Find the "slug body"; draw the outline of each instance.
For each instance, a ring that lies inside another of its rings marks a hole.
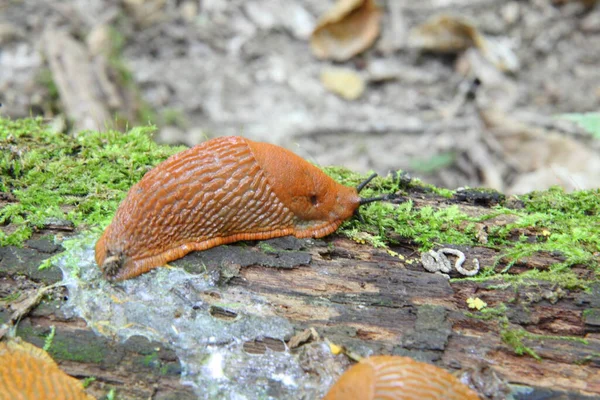
[[[374,356],[363,359],[347,370],[333,386],[322,400],[348,400],[352,399],[371,400],[479,400],[478,395],[447,371],[427,363],[419,362],[407,357],[393,356]]]
[[[338,184],[319,169],[288,150],[271,144],[255,142],[241,137],[221,137],[208,141],[170,157],[150,171],[133,187],[119,207],[113,220],[96,244],[96,261],[109,280],[122,280],[134,277],[183,256],[188,253],[242,240],[259,240],[289,235],[301,238],[325,236],[335,231],[343,221],[351,217],[361,203],[357,189]]]
[[[0,400],[28,399],[45,400],[65,399],[72,400],[95,400],[92,396],[85,393],[82,383],[76,379],[63,372],[47,352],[29,343],[18,340],[0,341]]]

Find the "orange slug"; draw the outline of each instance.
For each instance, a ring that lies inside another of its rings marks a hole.
[[[394,356],[374,356],[365,358],[347,370],[333,386],[322,400],[443,400],[479,400],[478,395],[447,371],[430,364],[416,361],[408,357]]]
[[[92,396],[85,393],[82,383],[62,371],[51,357],[43,350],[29,343],[18,340],[13,340],[6,342],[0,342],[0,400],[30,399],[43,400],[68,399],[75,400],[94,400]]]
[[[356,188],[346,187],[334,181],[319,169],[295,154],[281,147],[234,136],[212,139],[172,156],[147,173],[129,192],[126,198],[120,205],[113,220],[96,244],[96,261],[108,280],[122,280],[132,278],[171,261],[182,257],[188,253],[242,240],[260,240],[289,235],[301,238],[319,238],[334,232],[342,222],[352,216],[360,205],[383,198],[361,199],[358,192],[376,175],[372,176]]]
[[[394,356],[374,356],[364,358],[358,363],[349,368],[332,387],[322,400],[479,400],[478,395],[447,371],[430,364],[416,361],[408,357]]]

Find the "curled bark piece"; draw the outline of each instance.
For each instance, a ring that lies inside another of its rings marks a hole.
[[[440,272],[446,274],[450,273],[452,269],[452,266],[445,254],[451,254],[457,256],[458,258],[454,266],[457,272],[465,276],[475,276],[479,271],[479,262],[477,258],[473,259],[474,269],[470,270],[465,269],[462,265],[463,265],[466,259],[464,253],[458,250],[449,248],[443,248],[436,251],[431,250],[422,254],[421,259],[424,268],[430,272]]]

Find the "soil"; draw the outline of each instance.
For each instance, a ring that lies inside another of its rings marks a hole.
[[[600,7],[593,1],[496,1],[429,0],[417,2],[400,0],[378,1],[383,11],[380,37],[368,51],[342,63],[318,60],[312,55],[308,40],[318,18],[331,7],[333,1],[306,0],[200,1],[72,0],[64,2],[25,0],[0,3],[0,98],[2,115],[13,117],[44,115],[60,130],[103,129],[116,121],[119,128],[150,122],[158,125],[157,141],[194,145],[207,137],[219,135],[241,135],[282,145],[321,165],[343,165],[358,171],[374,170],[383,174],[400,168],[433,183],[453,188],[461,186],[488,186],[507,193],[520,193],[559,184],[571,190],[599,186],[599,164],[589,160],[598,158],[599,143],[569,123],[551,118],[557,114],[596,111],[600,106]],[[415,48],[408,39],[410,30],[435,15],[468,17],[485,37],[508,43],[518,63],[512,72],[501,72],[482,59],[480,51],[473,49],[447,54]],[[357,100],[347,101],[326,90],[318,79],[323,69],[339,65],[358,73],[367,82],[366,92]],[[106,121],[106,115],[114,115],[114,121]]]

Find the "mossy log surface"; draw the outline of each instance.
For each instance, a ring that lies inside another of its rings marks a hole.
[[[200,253],[193,253],[173,264],[183,266],[190,272],[206,272],[206,267],[225,277],[219,287],[222,291],[235,291],[239,286],[265,298],[280,315],[291,321],[298,331],[313,327],[323,337],[358,353],[400,354],[435,363],[451,370],[471,370],[498,394],[505,382],[533,387],[536,391],[518,398],[560,398],[567,393],[574,399],[600,395],[600,317],[600,286],[594,285],[589,292],[565,289],[545,281],[516,288],[509,285],[502,289],[502,281],[475,282],[466,280],[452,282],[442,275],[425,272],[420,262],[418,250],[408,243],[394,247],[405,259],[337,235],[313,242],[287,238],[269,241],[267,252],[258,244],[224,246]],[[18,324],[18,335],[40,347],[53,324],[57,329],[50,352],[66,372],[78,378],[96,377],[90,386],[91,393],[100,397],[111,387],[123,398],[194,398],[193,391],[179,382],[180,367],[176,355],[166,346],[137,336],[121,344],[97,335],[81,319],[65,317],[59,310],[68,293],[63,289],[57,289]],[[4,298],[61,280],[60,271],[55,268],[39,272],[36,265],[59,249],[41,245],[45,240],[31,240],[22,248],[8,246],[0,249],[0,292]],[[542,268],[560,260],[558,255],[539,254],[519,263],[512,271],[517,274],[530,268]],[[492,308],[503,309],[495,315],[483,318],[467,306],[467,298],[479,298]],[[481,264],[495,255],[490,249],[461,247],[468,257],[478,256]],[[247,344],[250,352],[266,351],[264,340]],[[228,318],[216,307],[211,310],[215,318]],[[9,313],[7,306],[0,314],[0,318],[7,320]],[[203,298],[215,297],[215,292],[196,294]],[[575,269],[584,276],[590,272],[585,268]],[[538,359],[527,352],[534,352]]]
[[[224,308],[219,300],[235,293],[238,303],[250,305],[258,295],[277,316],[290,322],[298,336],[287,337],[286,347],[279,340],[261,336],[246,342],[243,349],[254,355],[270,351],[300,353],[303,348],[326,339],[358,355],[381,354],[406,355],[466,374],[483,398],[500,399],[511,393],[514,399],[597,398],[600,394],[600,289],[597,274],[599,250],[597,238],[581,238],[581,262],[573,261],[577,244],[568,249],[539,246],[533,251],[514,253],[515,243],[542,243],[553,235],[553,226],[517,224],[514,219],[534,215],[541,221],[545,211],[524,211],[524,202],[485,191],[469,190],[447,196],[423,186],[407,186],[386,204],[397,208],[410,201],[412,210],[447,210],[473,218],[473,226],[466,227],[464,220],[454,225],[445,220],[440,229],[461,231],[473,237],[461,245],[460,240],[444,241],[442,235],[428,247],[418,237],[391,233],[385,247],[379,247],[371,240],[377,232],[369,227],[339,232],[319,240],[300,240],[289,237],[260,242],[245,242],[193,253],[171,264],[193,274],[212,275],[217,283],[211,290],[187,290],[184,294],[191,310],[200,301],[212,318],[224,320],[244,318],[244,310]],[[46,294],[41,302],[17,323],[17,335],[41,347],[54,325],[55,332],[49,352],[66,372],[78,378],[94,378],[87,390],[99,399],[115,388],[118,398],[146,399],[197,398],[193,390],[180,381],[182,368],[176,354],[166,342],[156,342],[134,335],[124,342],[99,335],[83,320],[62,311],[70,293],[60,286]],[[23,244],[0,246],[0,323],[9,321],[21,302],[42,287],[62,280],[60,268],[37,269],[43,262],[64,250],[52,241],[56,235],[66,236],[90,230],[83,224],[72,225],[65,222],[39,226]],[[482,277],[464,278],[453,271],[449,277],[424,270],[420,254],[431,248],[449,247],[462,251],[466,257],[465,268],[472,268],[475,257],[482,268]],[[6,184],[0,198],[0,210],[19,201],[19,194]],[[497,205],[524,213],[517,216],[497,211]],[[598,228],[598,213],[589,213],[589,226]],[[557,208],[565,219],[581,211]],[[506,242],[494,242],[493,236],[502,230]],[[378,218],[367,212],[365,216],[368,222]],[[311,329],[318,334],[300,335]]]

